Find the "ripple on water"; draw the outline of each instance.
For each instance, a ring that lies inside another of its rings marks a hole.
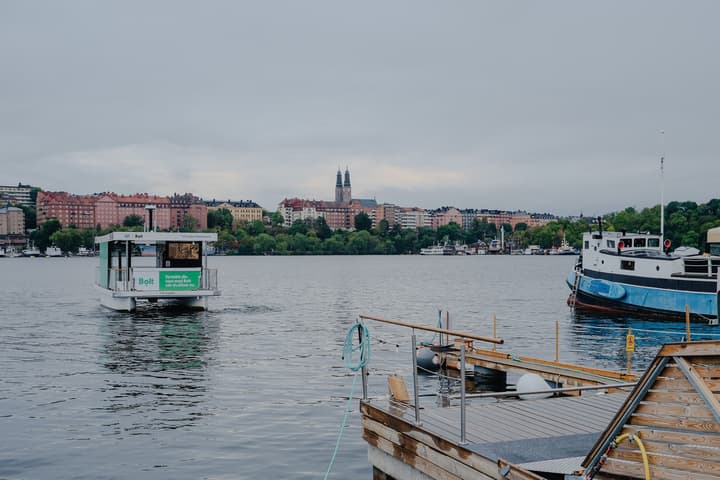
[[[400,257],[216,257],[209,260],[220,267],[221,297],[211,300],[210,312],[188,312],[148,306],[133,314],[116,313],[100,308],[90,285],[97,260],[77,258],[61,262],[3,259],[0,287],[4,301],[0,319],[3,374],[0,378],[0,478],[265,478],[301,479],[322,477],[332,454],[354,376],[344,369],[341,354],[345,334],[360,313],[436,325],[439,309],[449,310],[452,328],[491,335],[493,313],[508,352],[548,358],[554,356],[555,320],[560,321],[560,359],[609,368],[624,369],[624,329],[644,325],[632,319],[610,320],[594,317],[571,317],[565,303],[568,291],[563,281],[574,259],[477,257],[435,258],[404,256]],[[371,395],[386,395],[385,375],[399,371],[410,378],[408,332],[393,326],[369,323],[372,341]],[[354,403],[333,473],[338,478],[368,478],[371,474]],[[637,333],[637,364],[647,362],[667,334]],[[421,392],[432,391],[438,386],[434,377],[421,377]]]

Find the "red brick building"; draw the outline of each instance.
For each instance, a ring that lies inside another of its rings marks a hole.
[[[207,206],[198,198],[191,194],[175,195],[168,197],[163,197],[146,194],[122,195],[110,193],[87,195],[74,195],[64,192],[38,192],[36,207],[38,228],[49,219],[57,219],[64,228],[73,225],[83,230],[97,227],[106,228],[112,225],[121,225],[127,216],[136,215],[146,219],[146,206],[152,205],[156,206],[153,222],[157,229],[164,230],[168,229],[177,230],[183,228],[186,215],[192,216],[195,222],[195,229],[202,230],[207,229]]]

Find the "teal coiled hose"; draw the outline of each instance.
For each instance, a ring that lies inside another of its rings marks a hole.
[[[342,356],[345,367],[355,372],[350,394],[347,402],[343,419],[336,443],[333,455],[323,480],[327,480],[336,458],[347,421],[354,392],[358,377],[357,373],[368,364],[370,357],[370,333],[366,326],[359,322],[355,322],[349,329],[345,337]],[[354,340],[359,334],[359,338],[357,346],[354,345]],[[358,352],[358,359],[354,360],[355,352]]]

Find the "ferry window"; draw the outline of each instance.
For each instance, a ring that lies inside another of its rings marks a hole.
[[[168,259],[173,260],[198,260],[200,257],[200,251],[198,243],[172,243],[168,242]]]
[[[720,244],[710,244],[709,247],[710,253],[713,255],[720,255]]]
[[[611,249],[614,249],[615,247],[615,241],[613,240],[607,240],[607,247]]]
[[[656,248],[660,246],[660,242],[659,238],[648,238],[647,241],[647,246]]]
[[[624,248],[628,248],[632,247],[632,239],[627,239],[627,238],[625,239],[621,239],[620,241],[624,244]]]
[[[634,238],[633,246],[636,247],[645,247],[646,245],[646,239],[644,238],[636,238],[635,240]]]
[[[634,261],[626,260],[622,260],[620,266],[622,270],[634,270],[635,263]]]
[[[584,241],[584,247],[585,249],[589,249],[589,241],[585,240],[587,241]]]

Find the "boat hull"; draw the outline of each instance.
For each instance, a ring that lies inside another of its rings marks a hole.
[[[98,287],[100,294],[100,304],[105,307],[115,311],[128,312],[134,312],[137,308],[138,300],[154,304],[159,303],[165,306],[187,309],[198,310],[208,310],[208,296],[219,295],[219,292],[211,291],[179,292],[151,294],[135,294],[128,292],[118,292]]]
[[[598,310],[610,313],[626,313],[642,316],[671,319],[684,319],[686,304],[690,309],[691,317],[696,320],[705,320],[709,318],[718,318],[718,296],[716,292],[706,291],[708,287],[704,285],[696,285],[694,290],[681,290],[634,284],[627,281],[619,282],[607,279],[595,278],[584,273],[577,273],[573,271],[568,276],[567,283],[572,292],[576,274],[580,276],[576,293],[571,294],[569,302],[577,308]],[[575,295],[574,302],[571,296]]]

